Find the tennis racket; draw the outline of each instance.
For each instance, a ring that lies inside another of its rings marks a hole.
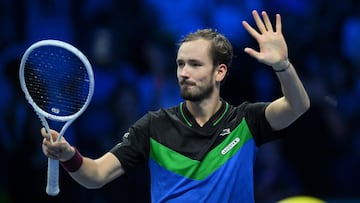
[[[94,79],[92,67],[85,55],[76,48],[70,44],[62,41],[49,39],[51,40],[41,40],[31,45],[25,52],[22,57],[19,72],[19,76],[21,87],[28,102],[30,103],[50,137],[52,142],[56,142],[60,140],[72,122],[82,114],[89,104],[93,94],[94,88]],[[48,157],[47,180],[46,193],[52,196],[56,196],[59,192],[59,161]],[[57,139],[53,140],[50,134],[50,128],[49,123],[57,123],[61,130]]]

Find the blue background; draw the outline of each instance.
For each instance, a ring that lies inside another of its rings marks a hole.
[[[269,67],[259,63],[242,51],[246,47],[257,48],[257,42],[242,28],[241,21],[246,20],[255,27],[251,14],[252,9],[267,11],[274,22],[275,13],[282,14],[283,30],[289,49],[289,56],[305,86],[310,96],[312,106],[309,111],[305,114],[288,129],[288,135],[281,140],[264,145],[259,152],[255,169],[255,193],[257,202],[274,202],[289,196],[310,195],[332,202],[349,202],[360,197],[360,104],[360,2],[353,0],[213,0],[133,0],[129,1],[101,0],[0,0],[0,150],[1,154],[0,181],[0,203],[32,201],[59,202],[145,202],[149,199],[148,176],[145,165],[133,173],[118,179],[98,190],[85,189],[74,181],[61,169],[60,194],[54,198],[45,194],[47,160],[41,151],[40,122],[25,99],[20,87],[18,76],[20,59],[26,48],[36,41],[44,39],[57,39],[69,42],[82,51],[88,57],[94,68],[96,84],[93,100],[84,114],[70,127],[65,136],[73,145],[77,146],[83,155],[95,158],[106,152],[116,144],[129,126],[147,111],[174,105],[181,101],[176,80],[176,44],[182,35],[200,28],[213,28],[223,33],[232,41],[236,55],[227,81],[222,88],[221,96],[235,106],[243,101],[270,101],[281,95],[280,87],[275,75]]]

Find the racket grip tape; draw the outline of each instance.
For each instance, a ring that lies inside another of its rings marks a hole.
[[[47,194],[52,196],[56,196],[59,192],[60,191],[59,186],[59,162],[60,161],[49,158],[48,159],[48,173],[46,191]]]

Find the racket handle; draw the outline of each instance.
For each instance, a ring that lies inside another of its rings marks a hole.
[[[46,191],[47,194],[52,196],[56,196],[59,192],[60,191],[59,186],[59,162],[60,161],[49,158],[48,159],[48,173]]]

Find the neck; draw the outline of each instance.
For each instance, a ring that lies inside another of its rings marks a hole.
[[[202,126],[219,110],[221,106],[221,101],[219,97],[215,97],[217,98],[211,98],[203,100],[198,102],[186,101],[186,105],[189,111],[195,119],[200,126]]]

